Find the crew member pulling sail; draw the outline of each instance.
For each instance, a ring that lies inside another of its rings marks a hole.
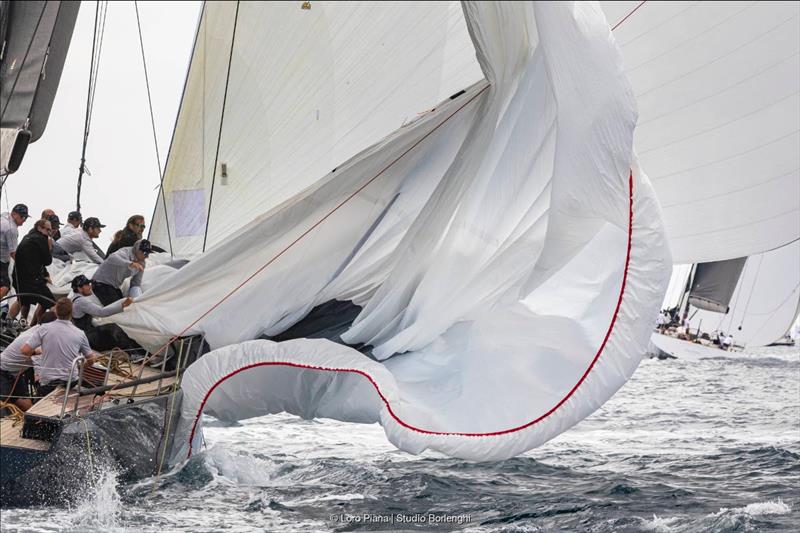
[[[105,306],[98,305],[92,297],[92,287],[91,282],[85,275],[77,275],[71,282],[72,289],[75,294],[72,300],[73,304],[72,321],[77,327],[85,332],[91,346],[94,350],[103,351],[112,349],[116,347],[126,350],[140,348],[137,344],[129,338],[117,324],[107,324],[95,326],[91,320],[95,317],[107,317],[121,312],[133,302],[132,298],[121,299]]]
[[[101,228],[106,227],[95,217],[89,217],[83,223],[83,229],[69,233],[58,240],[58,245],[67,253],[72,255],[78,252],[82,252],[93,262],[97,264],[103,263],[103,258],[95,251],[92,240],[97,238],[101,232]]]
[[[75,295],[72,300],[73,304],[73,321],[77,327],[86,332],[93,328],[92,321],[92,317],[107,317],[121,312],[133,302],[132,298],[127,298],[118,300],[108,305],[104,306],[99,305],[91,299],[92,293],[91,281],[85,275],[81,274],[72,279],[71,286]]]
[[[109,255],[103,263],[97,268],[92,279],[92,288],[94,293],[103,305],[109,305],[124,297],[120,288],[126,278],[131,278],[130,283],[129,296],[133,298],[141,295],[141,284],[147,258],[152,250],[150,242],[146,238],[138,241],[131,247],[124,247]]]

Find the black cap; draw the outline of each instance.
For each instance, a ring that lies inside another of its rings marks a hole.
[[[28,208],[25,204],[17,204],[12,208],[12,212],[16,213],[25,219],[29,217]]]
[[[85,275],[81,274],[74,277],[71,282],[71,286],[73,291],[77,291],[78,288],[86,285],[92,283]]]
[[[107,227],[101,223],[98,218],[94,217],[88,217],[83,223],[83,229],[96,228],[102,228]]]
[[[152,246],[149,240],[145,239],[141,239],[134,244],[134,252],[138,251],[142,253],[147,257],[152,253]]]
[[[51,224],[51,226],[55,229],[61,225],[59,218],[56,214],[54,214],[47,217],[47,219]]]
[[[82,221],[82,216],[80,212],[78,211],[73,211],[68,214],[68,221],[73,220]]]

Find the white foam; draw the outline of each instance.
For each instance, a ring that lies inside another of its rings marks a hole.
[[[753,503],[749,504],[744,507],[732,508],[721,508],[719,512],[712,516],[717,516],[727,512],[738,513],[743,513],[752,516],[780,515],[791,513],[791,507],[785,503],[780,499]]]
[[[103,469],[96,479],[93,488],[86,497],[71,514],[72,526],[76,529],[86,531],[120,532],[125,530],[119,523],[119,519],[122,508],[122,503],[117,489],[118,485],[117,474],[113,469]]]
[[[286,504],[290,506],[295,505],[309,505],[309,504],[327,501],[342,501],[363,500],[367,498],[364,494],[348,493],[346,494],[330,494],[299,500],[287,501]]]
[[[654,514],[652,520],[642,519],[644,523],[642,528],[646,531],[651,531],[655,533],[670,533],[676,530],[672,527],[679,521],[679,517],[673,517],[661,518]]]
[[[777,500],[772,500],[764,502],[760,502],[749,504],[743,508],[744,512],[752,516],[773,515],[779,515],[791,513],[791,507],[783,502],[780,498]]]

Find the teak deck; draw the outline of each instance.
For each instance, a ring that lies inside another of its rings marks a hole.
[[[41,440],[22,438],[20,435],[23,423],[19,423],[15,426],[11,418],[0,418],[0,446],[9,446],[40,451],[46,451],[50,449],[52,443]],[[59,418],[64,400],[64,389],[59,387],[36,403],[27,413],[43,417]],[[80,397],[78,404],[78,415],[82,415],[89,411],[94,403],[101,401],[97,397],[90,395]],[[135,392],[136,396],[151,396],[157,393],[159,381],[152,382],[138,385]],[[161,371],[148,367],[142,369],[141,365],[132,365],[134,378],[126,378],[130,380],[158,375]],[[119,388],[106,392],[105,398],[127,398],[132,392],[132,386],[121,384]],[[75,394],[71,391],[66,407],[65,414],[72,414],[75,410]],[[127,379],[112,373],[109,377],[108,384],[123,383]],[[175,380],[174,375],[163,379],[161,383],[161,389],[172,385]]]

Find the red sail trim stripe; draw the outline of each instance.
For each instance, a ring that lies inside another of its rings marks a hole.
[[[633,227],[633,178],[632,171],[629,175],[629,222],[625,265],[618,300],[610,324],[603,340],[594,357],[581,377],[568,393],[554,406],[544,414],[531,421],[516,427],[499,431],[482,433],[450,432],[434,431],[416,427],[402,420],[393,410],[390,403],[383,394],[377,382],[366,372],[360,369],[323,367],[292,362],[263,362],[247,365],[229,373],[221,378],[206,392],[195,417],[189,439],[189,458],[192,454],[192,443],[200,417],[210,396],[218,386],[230,378],[240,373],[253,368],[265,366],[281,366],[329,372],[348,372],[363,376],[371,383],[393,419],[402,426],[412,431],[426,435],[472,437],[490,437],[508,434],[523,430],[540,422],[554,413],[572,397],[584,382],[600,357],[611,335],[619,314],[626,286],[630,263]]]

